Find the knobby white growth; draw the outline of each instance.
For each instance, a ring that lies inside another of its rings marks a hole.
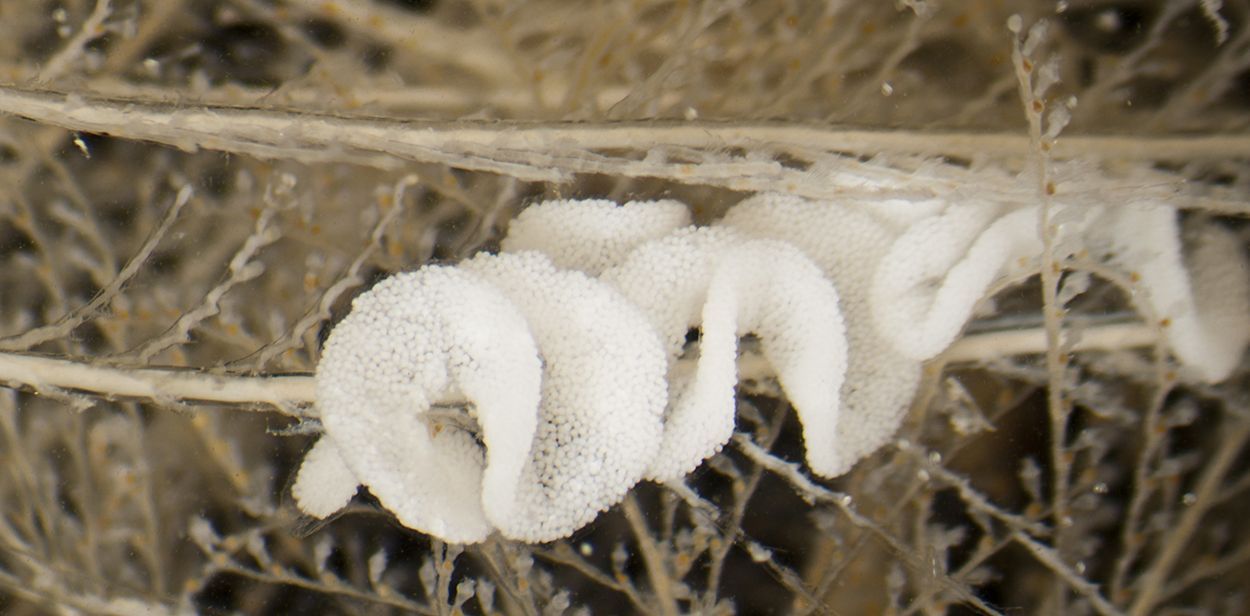
[[[309,515],[319,518],[328,517],[348,504],[351,499],[357,492],[360,482],[339,453],[338,448],[329,437],[322,436],[306,454],[292,486],[292,494],[299,508]]]
[[[557,267],[577,270],[596,276],[622,260],[638,244],[661,237],[690,224],[690,213],[685,205],[677,201],[631,202],[622,205],[606,200],[558,200],[539,203],[525,209],[510,223],[508,233],[501,244],[504,252],[536,250],[546,254]]]
[[[293,492],[307,513],[323,517],[343,506],[362,482],[406,525],[454,542],[479,542],[495,531],[516,540],[545,541],[565,537],[617,502],[640,480],[674,481],[717,452],[733,434],[739,337],[752,333],[803,424],[808,465],[815,474],[834,478],[890,440],[912,400],[923,363],[951,345],[990,288],[1014,270],[1037,271],[1042,250],[1037,206],[952,199],[823,202],[764,193],[737,204],[713,227],[690,227],[686,206],[670,201],[617,205],[604,201],[557,201],[534,206],[515,221],[500,255],[481,254],[453,268],[433,266],[394,277],[355,300],[352,313],[333,331],[317,374],[317,399],[327,435],[308,453]],[[1176,208],[1143,201],[1123,206],[1057,204],[1051,214],[1057,258],[1091,258],[1139,283],[1134,302],[1164,323],[1169,342],[1186,370],[1207,381],[1221,380],[1236,366],[1250,338],[1250,268],[1237,237],[1210,224],[1193,233],[1187,269]],[[464,413],[430,412],[440,398],[466,400]],[[691,361],[686,332],[699,328],[698,358]]]
[[[824,272],[838,292],[848,341],[848,367],[841,394],[841,411],[833,440],[826,445],[829,449],[819,471],[831,477],[845,473],[858,461],[889,441],[910,404],[920,376],[920,362],[899,354],[873,324],[868,294],[877,264],[911,217],[897,213],[901,210],[887,203],[809,201],[798,197],[766,194],[747,199],[730,210],[721,223],[750,235],[785,241],[799,248]],[[809,456],[816,444],[807,441]]]
[[[665,377],[666,363],[658,340],[640,311],[612,289],[577,271],[559,270],[541,253],[527,252],[516,254],[480,255],[460,265],[497,287],[524,315],[543,360],[541,407],[530,454],[520,474],[515,506],[507,516],[492,520],[506,536],[531,541],[547,541],[566,536],[618,501],[640,480],[654,455],[661,436],[661,416],[667,396]]]
[[[1238,364],[1250,339],[1250,267],[1243,244],[1230,232],[1209,224],[1196,227],[1189,239],[1190,252],[1186,260],[1177,210],[1154,202],[1106,208],[1101,218],[1091,224],[1089,235],[1094,256],[1102,259],[1139,279],[1140,293],[1151,314],[1163,324],[1170,347],[1186,371],[1207,382],[1218,382],[1228,377]]]
[[[437,266],[389,278],[354,300],[352,312],[334,329],[317,370],[317,404],[326,432],[301,469],[294,496],[309,514],[325,515],[343,501],[346,482],[330,448],[404,525],[460,543],[483,540],[499,520],[508,520],[518,507],[518,480],[527,461],[536,429],[541,365],[526,319],[501,292],[464,270]],[[429,415],[432,403],[455,391],[471,402],[467,426]]]
[[[882,261],[871,289],[871,301],[877,309],[873,314],[880,330],[902,355],[921,361],[934,357],[952,343],[971,315],[976,304],[999,277],[1002,270],[1013,265],[1030,265],[1042,253],[1042,244],[1038,237],[1036,210],[1028,207],[999,218],[1000,206],[989,202],[976,201],[949,207],[939,215],[917,222],[896,241]]]
[[[1140,293],[1134,300],[1165,325],[1169,344],[1187,371],[1211,383],[1227,377],[1239,361],[1250,336],[1250,270],[1243,249],[1230,233],[1208,226],[1193,239],[1192,268],[1185,267],[1177,209],[1149,202],[1124,204],[1117,207],[1058,205],[1052,217],[1056,233],[1057,258],[1066,259],[1083,252],[1139,281]],[[952,205],[939,215],[915,223],[895,242],[879,268],[871,292],[873,315],[881,331],[903,355],[916,360],[928,360],[945,350],[958,336],[981,299],[996,282],[1016,271],[1037,271],[1043,248],[1038,234],[1038,207],[1006,209],[984,201]]]
[[[528,252],[498,256],[480,255],[457,268],[431,267],[394,277],[356,299],[351,314],[335,328],[318,369],[318,402],[327,434],[306,457],[293,491],[302,510],[322,518],[345,505],[361,481],[407,526],[456,542],[480,542],[496,529],[513,540],[544,541],[565,537],[621,498],[642,476],[660,440],[660,417],[666,397],[665,361],[657,339],[638,310],[611,289],[578,272],[557,270],[543,254]],[[429,412],[433,400],[458,392],[471,403],[468,417],[435,417]]]
[[[834,468],[832,443],[839,411],[839,393],[846,367],[846,340],[836,292],[816,266],[792,246],[778,241],[752,240],[731,229],[690,227],[639,247],[621,264],[601,276],[642,309],[667,347],[670,364],[670,397],[662,443],[647,475],[660,482],[679,479],[721,448],[732,436],[736,409],[737,343],[742,334],[758,334],[762,349],[803,421],[809,461],[815,471],[826,475]],[[692,373],[681,373],[678,362],[689,328],[701,327],[698,361]]]

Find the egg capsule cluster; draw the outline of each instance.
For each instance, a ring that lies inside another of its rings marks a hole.
[[[714,225],[692,226],[687,206],[674,201],[630,202],[560,200],[535,204],[514,220],[498,254],[481,254],[455,266],[429,266],[390,278],[355,299],[351,313],[332,331],[317,371],[317,404],[326,433],[308,454],[293,489],[298,505],[310,515],[325,516],[344,506],[362,483],[405,525],[455,543],[479,542],[495,532],[516,540],[545,541],[566,537],[621,499],[638,480],[678,480],[726,444],[734,430],[739,339],[751,333],[802,423],[808,467],[818,476],[837,477],[892,437],[915,392],[922,364],[952,344],[989,288],[1016,269],[1038,267],[1042,249],[1035,208],[999,204],[889,201],[816,202],[790,196],[758,195],[739,203]],[[1144,308],[1170,320],[1169,339],[1180,361],[1199,378],[1212,381],[1227,377],[1250,337],[1246,258],[1228,231],[1205,229],[1186,269],[1175,209],[1163,205],[1141,204],[1115,208],[1055,209],[1057,258],[1086,253],[1141,280]],[[699,331],[697,348],[688,348],[687,331]],[[452,413],[440,401],[455,401]]]

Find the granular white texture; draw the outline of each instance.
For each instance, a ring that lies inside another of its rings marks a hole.
[[[606,200],[553,200],[529,206],[512,221],[501,246],[503,252],[535,250],[546,254],[558,268],[579,270],[594,277],[619,262],[636,246],[648,240],[655,239],[690,224],[690,213],[685,205],[674,200],[634,201],[622,205]]]
[[[323,435],[305,455],[292,488],[292,494],[299,508],[307,514],[319,518],[325,518],[346,506],[358,490],[360,482],[347,466],[338,451],[337,447],[329,436]]]
[[[1226,378],[1238,364],[1250,338],[1250,294],[1244,249],[1229,232],[1207,225],[1191,241],[1190,268],[1186,266],[1176,208],[1143,201],[1115,206],[1053,205],[1050,221],[1055,233],[1055,258],[1063,260],[1082,252],[1121,272],[1140,287],[1132,299],[1164,326],[1169,345],[1187,372],[1202,380],[1216,382]],[[871,292],[872,314],[882,336],[888,338],[899,353],[916,360],[928,360],[945,350],[958,336],[992,286],[1013,273],[1037,271],[1043,250],[1039,232],[1039,206],[1003,210],[990,203],[972,202],[948,208],[939,215],[914,223],[892,246],[877,271]]]
[[[1208,224],[1189,234],[1187,258],[1177,211],[1174,207],[1155,203],[1135,203],[1106,209],[1105,214],[1089,228],[1087,243],[1095,256],[1122,270],[1140,285],[1140,296],[1135,301],[1144,301],[1165,331],[1169,345],[1187,374],[1213,384],[1227,378],[1240,362],[1250,339],[1250,270],[1243,243],[1230,231]]]
[[[821,455],[821,469],[812,469],[830,477],[845,473],[857,462],[890,440],[908,409],[920,376],[921,363],[898,353],[890,342],[882,337],[873,324],[868,296],[877,265],[909,220],[877,215],[873,207],[857,202],[810,201],[790,195],[759,194],[732,207],[720,224],[749,235],[780,240],[794,245],[817,265],[838,291],[848,342],[848,369],[842,385],[841,408],[835,436],[825,454],[812,454],[813,443],[808,442],[808,456]]]
[[[726,444],[735,429],[739,339],[752,333],[802,422],[808,465],[820,476],[838,477],[892,438],[913,399],[923,362],[948,348],[993,286],[1014,273],[1036,273],[1043,250],[1037,205],[932,199],[909,206],[904,200],[812,201],[792,196],[761,194],[740,202],[712,227],[688,227],[689,211],[677,202],[629,203],[562,201],[537,204],[516,221],[500,255],[481,254],[454,267],[431,266],[389,279],[359,297],[329,338],[317,376],[317,398],[326,434],[307,454],[292,492],[302,510],[322,518],[345,505],[362,482],[407,526],[453,542],[477,542],[494,533],[534,543],[567,537],[621,499],[639,480],[677,481]],[[1250,267],[1238,236],[1213,225],[1195,226],[1185,255],[1176,208],[1141,200],[1117,207],[1055,203],[1049,215],[1055,258],[1085,260],[1123,272],[1136,306],[1159,321],[1185,373],[1212,382],[1224,379],[1237,366],[1250,338]],[[686,340],[692,327],[700,331],[697,347]]]
[[[318,409],[326,432],[347,467],[404,525],[456,543],[485,540],[499,519],[512,515],[521,470],[528,460],[536,426],[541,370],[537,349],[521,314],[500,292],[463,270],[433,266],[391,277],[355,299],[351,312],[336,326],[327,342],[316,375]],[[456,393],[471,403],[467,415],[445,417],[430,413],[433,402]],[[343,485],[328,456],[314,448],[309,467],[331,486]],[[332,498],[301,499],[309,514],[324,514]],[[301,483],[313,480],[301,472]],[[327,494],[341,494],[336,486]]]
[[[647,476],[658,481],[678,480],[720,449],[732,437],[736,406],[738,338],[751,332],[759,336],[763,352],[802,419],[810,466],[823,473],[829,466],[839,408],[839,392],[846,369],[846,339],[835,290],[819,269],[794,247],[782,242],[750,239],[731,229],[689,227],[662,239],[640,245],[622,264],[605,272],[601,279],[617,287],[647,315],[667,349],[670,362],[670,394],[662,443]],[[701,327],[698,361],[692,373],[676,373],[688,328]]]
[[[479,255],[461,264],[461,268],[491,283],[509,298],[526,319],[543,360],[541,405],[530,456],[520,475],[515,504],[505,518],[493,520],[505,536],[528,541],[547,541],[564,537],[594,519],[602,511],[617,503],[642,477],[655,454],[661,437],[661,418],[667,398],[666,361],[660,342],[644,316],[616,290],[578,271],[558,270],[545,255],[529,251],[513,254]]]
[[[951,206],[941,214],[915,222],[892,245],[877,270],[871,290],[872,315],[882,335],[890,340],[899,353],[915,360],[928,360],[946,349],[961,332],[976,306],[1007,265],[1019,257],[1033,265],[1043,249],[1038,238],[1036,210],[1020,210],[1000,218],[1000,207],[988,202],[974,201]]]

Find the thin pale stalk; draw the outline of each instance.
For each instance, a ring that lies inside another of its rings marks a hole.
[[[673,591],[668,560],[647,527],[644,517],[634,495],[630,494],[622,503],[622,509],[638,543],[641,554],[646,565],[647,572],[660,614],[664,616],[676,616],[680,613]]]
[[[1186,509],[1169,534],[1158,555],[1151,563],[1137,586],[1138,593],[1128,613],[1134,616],[1142,616],[1153,612],[1158,605],[1168,577],[1173,574],[1174,567],[1198,529],[1200,523],[1218,494],[1227,472],[1237,459],[1250,434],[1250,422],[1233,419],[1225,432],[1219,447],[1209,463],[1205,465],[1194,493],[1194,504]]]
[[[154,367],[142,368],[120,367],[74,359],[0,351],[0,384],[37,391],[65,391],[80,392],[111,399],[130,399],[234,405],[274,410],[297,417],[310,417],[316,413],[308,408],[315,400],[315,380],[311,375],[299,373],[221,374],[186,368]],[[980,333],[957,341],[942,358],[949,362],[976,362],[1014,355],[1040,354],[1045,351],[1045,335],[1039,330]],[[1125,350],[1153,344],[1158,336],[1149,328],[1115,324],[1085,329],[1076,350]],[[771,366],[758,354],[744,353],[739,361],[739,379],[761,381],[771,375]],[[463,404],[462,400],[447,399],[438,401],[440,405]]]

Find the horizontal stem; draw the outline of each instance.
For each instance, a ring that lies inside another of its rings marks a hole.
[[[0,354],[0,381],[11,387],[27,388],[37,392],[48,389],[81,392],[112,398],[125,398],[177,402],[208,402],[230,404],[271,406],[292,414],[297,414],[293,408],[313,402],[315,388],[313,378],[307,375],[264,375],[258,376],[220,375],[193,369],[173,368],[122,368],[67,359],[5,352]]]
[[[323,88],[294,86],[275,92],[270,88],[233,84],[223,87],[209,87],[189,94],[185,91],[152,84],[134,83],[115,77],[104,76],[88,79],[84,86],[96,96],[114,100],[140,100],[152,105],[177,104],[184,106],[239,107],[264,101],[272,107],[324,109],[337,103],[350,108],[367,107],[385,115],[399,117],[405,114],[467,115],[480,108],[491,108],[512,116],[538,115],[542,113],[532,92],[518,88],[499,89],[482,92],[479,88],[441,84],[422,84],[387,87],[378,86],[335,93],[340,99],[329,97]],[[595,97],[598,107],[607,108],[629,94],[632,90],[624,85],[597,90]],[[541,91],[543,100],[557,100],[564,96],[564,90],[553,80],[544,80]]]
[[[505,175],[529,181],[564,182],[579,172],[664,179],[683,183],[719,186],[734,190],[787,192],[813,198],[831,198],[883,190],[878,186],[850,186],[767,157],[717,155],[702,161],[669,160],[668,154],[694,151],[710,155],[740,148],[752,152],[786,153],[807,158],[849,153],[856,156],[875,155],[950,156],[974,159],[1028,156],[1030,146],[1026,136],[1011,134],[842,129],[806,124],[697,121],[642,121],[586,123],[550,123],[487,120],[417,121],[252,107],[176,104],[149,98],[117,98],[0,85],[0,112],[64,128],[165,144],[192,151],[202,148],[270,158],[315,162],[346,162],[396,170],[412,160]],[[1155,137],[1123,136],[1069,136],[1056,142],[1052,158],[1102,158],[1123,161],[1193,161],[1250,157],[1250,134]],[[923,185],[948,183],[959,174],[953,166],[950,178],[897,174],[887,178],[893,192],[915,191],[923,199],[939,187]],[[853,157],[841,157],[840,162],[855,171],[865,165]],[[638,158],[636,154],[653,152],[663,156]]]
[[[940,357],[948,363],[970,363],[994,358],[1045,353],[1047,346],[1046,331],[1042,328],[988,332],[963,337],[951,345]],[[1104,325],[1082,329],[1078,338],[1072,346],[1071,352],[1092,351],[1104,351],[1148,347],[1158,342],[1160,338],[1157,328],[1138,323],[1121,323]]]
[[[0,352],[0,384],[37,391],[50,389],[86,393],[112,399],[140,399],[170,402],[196,402],[265,407],[296,416],[307,416],[313,413],[308,407],[315,401],[315,380],[308,374],[230,375],[183,368],[119,368],[100,363],[17,353]],[[955,342],[942,357],[948,363],[983,361],[998,357],[1044,353],[1046,346],[1045,331],[1035,330],[991,332],[968,336]],[[1085,329],[1073,351],[1130,349],[1155,344],[1159,339],[1155,329],[1137,324],[1111,324]],[[757,380],[771,376],[771,368],[761,356],[751,353],[742,355],[739,364],[740,378]],[[463,401],[443,400],[439,404],[454,405]]]
[[[229,124],[252,124],[279,129],[291,141],[309,139],[321,144],[319,137],[345,137],[352,146],[361,140],[350,133],[361,128],[393,131],[392,140],[419,148],[444,149],[451,144],[488,146],[539,151],[551,144],[596,149],[644,149],[658,145],[720,148],[762,144],[861,154],[885,153],[966,156],[1029,154],[1029,137],[1012,133],[924,132],[897,130],[859,130],[784,123],[729,123],[713,121],[626,121],[595,123],[482,120],[416,121],[218,105],[193,106],[119,98],[91,98],[82,94],[0,86],[0,112],[77,130],[109,128],[134,131],[134,138],[198,134],[206,138],[221,132],[243,143],[245,134]],[[1175,136],[1070,136],[1058,141],[1051,154],[1057,159],[1090,156],[1120,160],[1182,160],[1250,157],[1250,135],[1223,134]],[[363,149],[400,155],[381,141]],[[315,125],[324,122],[330,125],[310,130],[289,130],[301,124]],[[254,135],[253,143],[260,144],[273,135]]]

